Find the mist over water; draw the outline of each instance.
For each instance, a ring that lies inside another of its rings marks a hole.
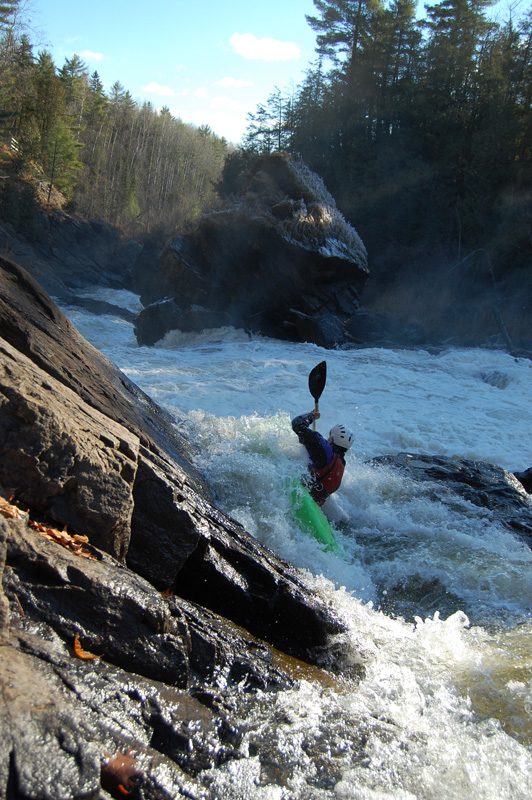
[[[242,744],[242,759],[203,776],[216,798],[255,800],[345,798],[410,800],[414,798],[530,798],[532,794],[532,554],[518,538],[496,523],[489,511],[455,497],[451,503],[440,485],[414,482],[394,471],[365,463],[375,456],[405,451],[485,461],[515,472],[531,467],[532,362],[486,350],[451,350],[440,353],[373,349],[326,351],[313,345],[280,343],[228,329],[198,335],[172,332],[155,348],[138,348],[131,325],[118,317],[96,317],[71,307],[65,310],[84,336],[113,360],[139,386],[175,416],[177,425],[197,446],[197,465],[207,476],[219,506],[243,523],[250,533],[295,565],[306,582],[325,597],[350,631],[335,644],[346,654],[343,680],[333,687],[310,680],[300,681],[292,691],[248,697],[249,728]],[[324,506],[341,546],[340,555],[329,553],[297,527],[291,513],[285,484],[305,470],[306,457],[290,427],[290,418],[313,407],[307,384],[309,369],[326,358],[328,367],[327,385],[321,399],[318,427],[324,434],[338,421],[356,431],[341,490]],[[139,301],[132,294],[99,290],[102,299],[135,309]],[[359,666],[364,665],[365,677],[358,682]]]

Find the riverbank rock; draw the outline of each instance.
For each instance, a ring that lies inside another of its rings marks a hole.
[[[195,780],[198,773],[233,758],[242,734],[238,700],[257,690],[273,692],[291,685],[297,677],[324,675],[319,667],[340,670],[344,627],[318,595],[309,590],[290,565],[259,544],[245,529],[214,506],[204,480],[194,467],[191,447],[176,429],[175,422],[98,351],[86,342],[31,276],[13,261],[0,257],[0,672],[0,796],[41,798],[83,798],[127,793],[157,800],[180,797],[209,798],[208,788]]]
[[[169,329],[196,330],[225,324],[285,340],[314,342],[329,347],[345,341],[344,326],[359,307],[360,294],[368,276],[366,250],[356,231],[343,218],[321,180],[300,161],[278,153],[259,159],[247,177],[242,193],[227,208],[203,216],[194,231],[171,242],[161,255],[161,270],[172,291],[170,315],[168,304],[160,303],[141,311],[134,326],[139,344],[152,345]]]
[[[324,607],[297,579],[293,570],[246,533],[243,528],[213,507],[207,485],[194,467],[191,446],[178,432],[173,419],[149,399],[106,358],[86,342],[36,282],[13,262],[0,258],[0,323],[4,338],[0,352],[2,374],[0,453],[0,484],[12,490],[16,499],[81,535],[87,534],[91,543],[130,565],[159,589],[174,591],[184,598],[187,592],[215,612],[220,611],[252,632],[301,657],[308,648],[322,645],[337,625]]]
[[[385,465],[408,473],[409,477],[419,481],[429,481],[437,484],[441,491],[450,495],[457,495],[477,506],[489,510],[490,514],[503,525],[522,537],[532,547],[532,503],[522,484],[515,475],[498,466],[487,463],[462,459],[458,460],[446,457],[406,453],[400,453],[395,455],[377,457],[370,462],[374,465]]]
[[[10,224],[0,221],[0,250],[23,267],[52,295],[74,303],[84,304],[84,298],[78,298],[76,293],[80,290],[93,285],[119,289],[132,289],[134,264],[142,249],[141,245],[131,240],[123,241],[118,231],[103,221],[78,218],[57,209],[46,212],[36,214],[35,229],[31,238],[18,235]],[[105,308],[101,305],[101,313],[106,313]]]

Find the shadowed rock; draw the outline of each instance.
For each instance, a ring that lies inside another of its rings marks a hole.
[[[439,485],[442,489],[460,496],[479,507],[489,509],[493,517],[506,527],[519,534],[531,547],[532,543],[532,504],[524,488],[515,475],[498,466],[487,463],[463,459],[457,460],[448,457],[403,453],[394,455],[377,457],[370,462],[375,465],[385,465],[407,472],[410,477],[416,480],[433,482]]]
[[[281,154],[274,154],[257,160],[241,195],[226,209],[203,216],[192,233],[176,238],[161,254],[161,268],[166,281],[173,291],[173,298],[142,310],[134,325],[139,343],[152,345],[169,329],[196,330],[228,324],[278,338],[296,341],[307,340],[328,346],[344,341],[343,325],[358,310],[360,293],[368,276],[366,251],[356,232],[343,218],[321,180],[302,163]]]

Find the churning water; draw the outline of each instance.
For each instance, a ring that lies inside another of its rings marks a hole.
[[[131,325],[119,317],[95,316],[75,308],[64,309],[83,335],[117,364],[140,387],[175,416],[177,426],[197,445],[197,464],[209,480],[219,506],[241,522],[255,537],[299,568],[302,578],[326,599],[349,628],[341,643],[347,677],[362,663],[365,676],[358,684],[345,680],[331,686],[309,679],[280,694],[252,696],[241,759],[202,776],[219,800],[415,800],[518,800],[532,797],[532,551],[484,510],[458,498],[447,502],[440,486],[416,482],[387,468],[368,465],[371,457],[405,451],[485,461],[515,472],[531,467],[532,362],[499,352],[479,349],[440,352],[369,349],[326,351],[309,344],[286,344],[227,329],[198,334],[169,333],[155,348],[138,348]],[[307,384],[309,369],[325,358],[328,366],[327,385],[320,401],[322,433],[341,421],[356,432],[341,490],[324,506],[341,546],[341,555],[326,552],[294,524],[284,485],[305,469],[305,455],[290,427],[290,418],[313,407]],[[100,290],[98,297],[133,309],[141,307],[131,293]]]

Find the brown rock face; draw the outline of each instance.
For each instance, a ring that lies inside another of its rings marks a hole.
[[[11,488],[19,501],[80,533],[90,528],[92,543],[123,561],[128,549],[133,508],[133,486],[137,469],[139,439],[125,428],[91,407],[70,390],[36,366],[26,357],[6,343],[2,343],[0,369],[0,483]]]

